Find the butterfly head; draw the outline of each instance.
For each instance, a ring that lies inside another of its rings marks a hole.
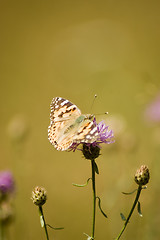
[[[87,114],[86,117],[86,119],[93,120],[95,116],[92,114]]]

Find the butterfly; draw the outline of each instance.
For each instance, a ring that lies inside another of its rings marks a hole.
[[[94,116],[90,114],[84,115],[82,115],[80,109],[74,104],[70,102],[70,101],[60,97],[55,97],[52,101],[50,107],[51,107],[50,120],[50,125],[48,128],[48,138],[51,144],[58,150],[64,151],[65,150],[69,149],[70,146],[74,143],[91,143],[95,142],[99,135],[97,126],[93,120]]]

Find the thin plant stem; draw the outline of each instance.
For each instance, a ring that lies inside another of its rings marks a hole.
[[[40,215],[41,215],[43,220],[44,226],[46,237],[47,240],[49,240],[49,235],[48,234],[47,227],[44,216],[42,206],[39,206]]]
[[[121,231],[118,236],[115,240],[119,240],[123,233],[127,225],[128,224],[132,214],[138,201],[142,188],[142,187],[140,184],[137,191],[136,197],[134,201],[133,205],[129,214],[127,218]]]
[[[4,240],[4,225],[2,221],[0,221],[0,240]]]
[[[92,183],[93,199],[93,211],[92,215],[93,213],[92,226],[92,233],[91,238],[94,239],[95,231],[95,225],[96,209],[96,194],[95,179],[95,161],[93,160],[91,160],[92,170]]]

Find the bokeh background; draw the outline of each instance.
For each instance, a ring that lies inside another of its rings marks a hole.
[[[77,188],[72,186],[72,182],[83,184],[91,175],[90,161],[83,159],[80,151],[73,153],[56,151],[50,144],[47,138],[47,128],[49,124],[50,104],[53,97],[60,96],[70,100],[74,103],[85,113],[102,113],[109,111],[108,115],[97,116],[99,121],[103,119],[113,129],[116,143],[102,147],[101,155],[97,161],[100,173],[97,177],[97,194],[101,197],[103,210],[108,214],[107,221],[97,209],[96,232],[96,239],[114,239],[118,234],[123,224],[120,215],[120,211],[127,215],[134,199],[134,195],[128,196],[122,195],[122,191],[132,191],[137,187],[133,179],[136,170],[143,164],[149,165],[151,179],[147,189],[143,192],[140,200],[142,205],[143,219],[135,211],[128,227],[122,239],[141,239],[145,240],[158,239],[160,235],[160,210],[159,206],[160,194],[160,180],[159,176],[160,166],[160,90],[160,16],[159,12],[160,4],[158,0],[132,1],[123,0],[119,1],[102,0],[60,1],[0,1],[0,134],[0,170],[11,170],[15,178],[16,186],[15,203],[15,219],[9,228],[11,240],[45,239],[44,231],[40,228],[38,210],[30,200],[32,189],[37,185],[46,187],[48,194],[48,200],[44,207],[44,212],[48,223],[55,227],[66,227],[61,231],[49,230],[50,239],[60,240],[65,239],[86,239],[84,233],[91,234],[92,199],[91,184],[84,188]],[[94,94],[98,96],[91,111]]]

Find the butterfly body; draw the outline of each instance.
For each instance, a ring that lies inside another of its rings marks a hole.
[[[57,150],[61,150],[62,151],[66,150],[74,143],[90,143],[94,142],[97,138],[98,134],[98,130],[97,127],[92,120],[93,116],[93,115],[89,114],[85,115],[82,115],[81,112],[76,105],[65,99],[60,97],[57,97],[52,100],[51,104],[50,125],[48,129],[48,138],[51,143]]]

